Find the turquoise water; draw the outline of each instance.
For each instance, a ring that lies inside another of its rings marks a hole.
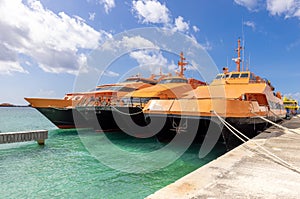
[[[58,129],[33,108],[0,108],[0,132],[28,130],[31,129],[49,129],[49,136],[45,146],[40,146],[35,142],[4,144],[0,145],[0,168],[1,172],[0,179],[0,198],[97,198],[143,198],[151,194],[161,188],[173,182],[219,156],[225,152],[225,148],[221,145],[217,145],[213,151],[203,159],[198,159],[198,152],[200,145],[192,145],[182,156],[169,166],[160,170],[151,172],[138,174],[119,171],[106,166],[90,154],[81,141],[77,131],[73,129],[67,130],[62,130]],[[104,134],[97,134],[98,137],[107,136],[112,142],[123,150],[132,151],[139,153],[144,153],[148,150],[154,150],[163,146],[153,138],[143,139],[136,139],[119,132]],[[86,130],[80,133],[83,134],[88,138],[93,132]]]

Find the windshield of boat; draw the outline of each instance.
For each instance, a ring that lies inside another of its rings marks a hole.
[[[130,106],[135,104],[135,105],[137,104],[143,106],[147,103],[148,103],[149,100],[154,99],[160,99],[158,98],[154,98],[144,97],[138,98],[140,97],[123,97],[125,98],[121,98],[123,99],[121,100],[124,105]]]
[[[187,79],[179,78],[166,78],[168,79],[163,79],[158,83],[160,84],[175,83],[188,83]]]
[[[215,79],[220,79],[227,78],[231,75],[229,74],[218,74]]]
[[[229,74],[224,75],[226,74],[218,74],[215,79],[232,78],[247,78],[249,77],[249,73],[231,73],[233,74],[227,73]]]
[[[154,85],[155,83],[156,85],[156,82],[152,80],[148,79],[150,80],[147,79],[139,78],[130,78],[126,79],[125,81],[122,81],[126,83],[135,82],[141,82]]]
[[[230,78],[239,78],[240,74],[241,73],[235,73],[231,74]]]
[[[240,77],[241,78],[248,78],[249,76],[249,74],[247,73],[242,73]]]
[[[223,78],[223,74],[218,74],[215,79],[219,79]]]
[[[109,87],[104,87],[96,88],[96,91],[102,91],[106,90],[119,91],[127,92],[131,92],[137,89],[133,88],[120,86],[107,86]]]

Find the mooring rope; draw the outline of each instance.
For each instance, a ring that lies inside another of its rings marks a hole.
[[[214,110],[213,112],[227,129],[239,139],[244,143],[247,141],[249,141],[253,143],[259,148],[263,150],[265,152],[259,151],[261,150],[253,149],[259,153],[261,153],[264,155],[265,155],[270,158],[274,161],[291,170],[292,170],[297,173],[300,174],[300,170],[294,166],[277,156],[253,140],[252,140],[238,130],[229,123],[224,119],[218,115]],[[245,138],[246,139],[241,138],[241,136]],[[234,132],[235,131],[237,132]]]
[[[265,121],[272,124],[273,125],[284,130],[291,132],[295,134],[300,135],[300,133],[288,128],[278,124],[259,115],[253,112],[251,113],[257,116],[255,117],[257,117],[264,120]]]
[[[275,113],[271,110],[269,110],[272,114],[278,118],[283,121],[287,121],[288,120],[281,117],[277,114]],[[252,111],[252,113],[253,113],[253,112]]]
[[[131,116],[137,115],[143,113],[142,108],[141,111],[134,113],[126,113],[119,110],[113,106],[110,107],[119,113],[124,115]]]

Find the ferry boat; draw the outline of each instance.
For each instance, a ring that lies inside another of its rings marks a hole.
[[[274,93],[275,88],[271,84],[269,80],[262,78],[247,70],[245,71],[241,70],[241,58],[240,54],[242,49],[239,38],[237,47],[238,56],[235,60],[237,69],[231,72],[225,66],[222,73],[217,75],[215,79],[207,86],[200,86],[190,92],[184,97],[180,99],[173,99],[163,100],[153,99],[149,101],[143,110],[147,121],[149,121],[149,125],[158,123],[162,120],[166,120],[162,128],[155,135],[159,140],[168,141],[172,140],[176,135],[184,133],[189,134],[196,139],[202,139],[206,136],[216,136],[219,131],[218,138],[225,141],[226,145],[229,150],[242,143],[237,137],[230,132],[228,128],[222,127],[221,119],[227,122],[250,138],[254,137],[257,133],[265,128],[267,124],[264,119],[268,119],[276,122],[285,117],[286,112],[284,108],[280,92]]]
[[[126,95],[121,99],[114,100],[111,106],[97,106],[91,107],[81,106],[77,106],[77,110],[89,121],[93,121],[94,125],[94,129],[103,131],[120,129],[128,133],[135,134],[142,129],[139,126],[142,127],[146,125],[143,114],[142,109],[150,99],[174,99],[182,97],[185,93],[192,90],[201,85],[206,85],[206,83],[199,80],[192,78],[187,79],[184,75],[185,67],[188,63],[186,62],[182,52],[180,54],[180,61],[178,61],[178,65],[180,69],[176,76],[169,75],[161,79],[155,86],[149,87],[131,92]],[[95,120],[97,117],[97,121]]]
[[[287,117],[290,117],[291,115],[295,115],[297,114],[299,110],[299,106],[297,100],[290,98],[285,96],[283,99],[284,108],[286,109],[287,113]]]
[[[108,84],[102,85],[97,87],[91,91],[87,92],[83,92],[71,93],[65,95],[63,99],[36,98],[25,98],[25,100],[29,102],[31,106],[37,109],[41,113],[55,125],[59,128],[65,129],[70,128],[85,128],[90,127],[89,122],[77,111],[75,107],[83,104],[87,106],[104,105],[109,105],[113,98],[120,98],[130,92],[155,85],[158,82],[155,80],[153,75],[148,78],[144,78],[138,75],[131,77],[127,78],[124,82],[113,84]]]

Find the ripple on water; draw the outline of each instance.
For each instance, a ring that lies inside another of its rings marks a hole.
[[[142,198],[171,183],[224,153],[226,149],[221,145],[219,145],[204,159],[199,160],[198,155],[199,145],[194,145],[187,150],[181,157],[172,164],[161,170],[138,174],[121,172],[110,168],[104,165],[91,155],[85,148],[80,139],[76,130],[60,130],[59,129],[49,131],[49,139],[46,140],[46,146],[40,146],[33,142],[0,145],[0,169],[2,173],[0,176],[1,198],[51,198],[55,197],[62,198],[125,198]],[[20,110],[15,108],[4,113],[0,108],[0,128],[4,121],[1,116],[5,116],[8,123],[4,126],[10,126],[14,123],[15,129],[5,129],[10,131],[27,130],[23,128],[44,129],[53,129],[53,125],[44,118],[36,110],[29,108]],[[100,134],[96,136],[108,136],[111,141],[123,150],[140,153],[146,153],[160,148],[164,146],[153,139],[136,139],[118,132],[110,134]],[[19,122],[11,121],[17,119],[14,114],[18,114]],[[88,138],[89,131],[85,131]],[[21,117],[23,113],[27,117]]]

